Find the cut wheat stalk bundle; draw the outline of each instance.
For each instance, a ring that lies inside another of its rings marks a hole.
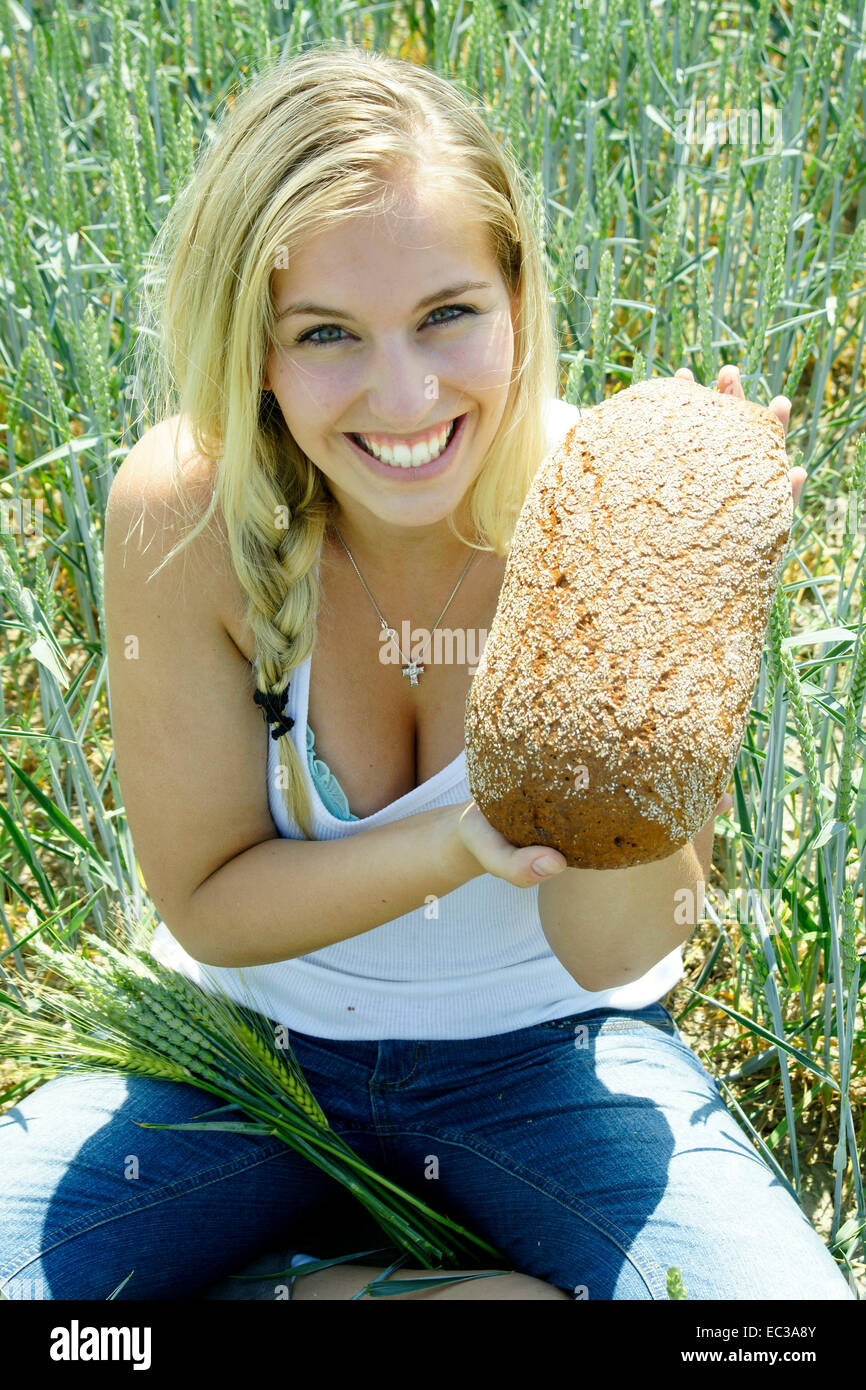
[[[277,1047],[262,1016],[241,1008],[226,996],[207,992],[150,956],[143,949],[81,933],[89,954],[50,945],[37,931],[29,944],[63,984],[32,983],[24,1004],[0,992],[0,1010],[7,1011],[3,1055],[29,1065],[26,1079],[0,1095],[0,1105],[63,1071],[116,1070],[195,1085],[245,1112],[254,1123],[221,1120],[181,1125],[144,1125],[150,1128],[218,1128],[277,1137],[349,1190],[382,1227],[392,1245],[428,1268],[483,1263],[505,1270],[511,1267],[496,1249],[368,1166],[333,1129],[314,1096],[289,1045]]]

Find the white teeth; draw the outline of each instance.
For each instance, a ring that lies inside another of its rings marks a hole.
[[[368,440],[362,434],[358,436],[367,450],[380,460],[392,466],[405,468],[418,467],[435,459],[445,450],[454,421],[443,426],[438,436],[428,443],[420,443],[411,448],[404,444],[398,444],[392,448],[375,444]]]

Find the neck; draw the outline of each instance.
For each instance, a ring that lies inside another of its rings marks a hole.
[[[326,531],[326,540],[350,562],[341,543],[341,538],[367,582],[372,575],[387,583],[390,576],[396,584],[405,584],[410,577],[414,583],[421,583],[425,578],[435,582],[437,578],[453,574],[455,580],[472,554],[477,565],[484,557],[484,552],[474,551],[452,533],[446,522],[414,527],[398,527],[375,519],[349,517],[341,511],[333,515]],[[471,537],[468,519],[454,519],[461,533]]]

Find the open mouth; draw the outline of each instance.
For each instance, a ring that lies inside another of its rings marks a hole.
[[[416,463],[412,460],[401,462],[392,461],[377,454],[365,443],[363,438],[360,434],[351,433],[347,436],[356,446],[377,463],[389,469],[397,469],[411,471],[431,466],[439,461],[445,455],[449,448],[464,416],[457,416],[450,424],[443,446],[430,456]]]

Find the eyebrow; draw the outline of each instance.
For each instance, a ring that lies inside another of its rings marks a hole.
[[[474,290],[492,288],[491,282],[483,281],[468,281],[455,285],[446,287],[424,298],[416,304],[411,312],[415,313],[440,300],[458,296]],[[299,301],[284,308],[277,316],[277,322],[290,315],[318,315],[351,320],[353,316],[340,310],[319,305],[306,301]]]

